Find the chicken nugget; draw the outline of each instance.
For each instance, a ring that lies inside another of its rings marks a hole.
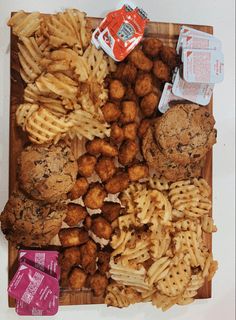
[[[98,175],[103,182],[108,180],[109,179],[115,174],[116,170],[117,170],[114,162],[112,158],[106,157],[100,157],[95,167],[95,170]]]
[[[127,63],[123,62],[118,64],[117,69],[114,75],[114,77],[120,80],[125,83],[134,83],[137,75],[137,69],[134,64],[133,64],[129,62]]]
[[[135,85],[135,93],[140,97],[142,97],[146,95],[152,91],[153,84],[152,82],[152,78],[151,74],[146,73],[138,75]]]
[[[91,155],[87,153],[79,157],[78,161],[77,159],[78,167],[78,171],[80,175],[85,177],[89,177],[93,174],[95,165],[96,163],[96,157]]]
[[[111,130],[110,137],[112,140],[113,141],[117,144],[121,143],[124,139],[124,135],[123,128],[120,127],[117,123],[113,123],[111,127]]]
[[[60,287],[63,288],[68,288],[69,286],[68,279],[70,271],[70,269],[61,269],[60,276]]]
[[[75,267],[71,272],[69,276],[69,284],[70,288],[75,289],[80,289],[84,287],[86,282],[87,276],[87,275],[81,268],[77,267]]]
[[[121,81],[117,80],[111,80],[109,88],[109,93],[111,101],[112,99],[116,100],[120,100],[124,97],[125,93],[125,88]]]
[[[98,270],[103,274],[104,274],[109,271],[109,267],[110,257],[111,254],[108,252],[104,251],[100,251],[98,254],[98,260],[97,264],[98,266]]]
[[[81,265],[85,271],[91,274],[95,273],[96,269],[97,248],[97,246],[95,242],[93,240],[89,239],[88,242],[80,247],[81,259]]]
[[[179,57],[176,52],[175,48],[170,47],[166,46],[163,46],[161,49],[160,53],[160,57],[162,61],[168,65],[171,69],[175,68],[179,63]]]
[[[98,209],[102,207],[104,200],[107,195],[107,193],[102,185],[98,182],[91,184],[88,191],[84,197],[83,199],[84,201],[85,206],[91,209]]]
[[[72,247],[65,249],[60,255],[59,262],[60,268],[63,270],[70,270],[71,266],[72,268],[73,266],[81,263],[81,257],[80,248],[78,247]]]
[[[121,114],[121,112],[119,106],[116,104],[111,102],[107,102],[101,109],[105,120],[106,121],[110,123],[111,122],[118,121]]]
[[[77,179],[74,185],[69,194],[69,198],[73,200],[76,199],[77,199],[85,194],[86,194],[87,190],[88,190],[89,184],[86,178],[82,177],[81,177]]]
[[[128,173],[121,171],[119,171],[110,179],[106,182],[105,187],[108,193],[115,194],[124,190],[129,186],[129,177]]]
[[[108,285],[108,280],[106,276],[107,275],[101,274],[98,270],[94,275],[90,276],[88,280],[88,283],[94,294],[94,296],[100,296],[104,295],[106,289]]]
[[[88,141],[86,144],[86,148],[87,152],[93,155],[97,155],[101,154],[105,156],[112,157],[114,157],[118,155],[118,151],[117,147],[113,145],[105,140],[100,138],[95,138],[91,141]]]
[[[156,60],[155,62],[154,60],[154,64],[153,71],[154,75],[160,80],[167,82],[171,81],[171,76],[170,69],[167,64],[166,64],[160,60]]]
[[[124,166],[131,164],[134,160],[136,156],[138,153],[139,149],[138,145],[136,141],[126,140],[121,145],[119,149],[118,159],[121,165],[122,164]]]
[[[82,244],[88,241],[89,237],[88,236],[88,232],[83,228],[75,227],[73,228],[64,228],[60,230],[58,235],[62,246],[65,247],[77,246]]]
[[[84,220],[87,214],[86,208],[78,204],[70,203],[69,205],[68,203],[66,217],[64,220],[64,222],[68,224],[70,226],[74,226],[78,224]]]
[[[134,90],[131,86],[128,86],[126,89],[126,93],[123,100],[129,100],[134,101],[137,105],[138,103],[138,98]]]
[[[140,163],[139,164],[135,164],[128,168],[128,172],[130,181],[134,182],[144,178],[148,177],[149,171],[149,169],[147,165]]]
[[[111,224],[110,226],[109,222],[102,217],[101,218],[100,216],[94,219],[93,219],[91,228],[92,232],[100,238],[109,239],[110,239],[112,231]]]
[[[162,41],[156,38],[147,38],[142,42],[143,45],[142,49],[145,54],[151,57],[153,57],[157,56],[160,52],[160,51],[163,46],[163,45]]]
[[[124,135],[124,139],[133,140],[135,140],[136,139],[138,126],[135,122],[127,124],[123,127]]]
[[[137,104],[133,101],[123,101],[121,105],[121,109],[122,113],[120,119],[121,123],[126,124],[134,121],[137,115]]]
[[[107,201],[106,203],[105,201],[101,209],[102,213],[102,215],[107,221],[111,223],[113,221],[119,216],[121,209],[121,205],[119,203],[115,202]]]
[[[148,119],[144,119],[142,120],[141,120],[138,130],[138,136],[139,138],[143,138],[143,137],[145,134],[150,125],[150,120]]]
[[[153,66],[153,62],[144,54],[142,50],[138,49],[134,50],[128,55],[128,60],[132,63],[139,69],[143,71],[149,72],[152,68]]]
[[[86,229],[90,229],[92,224],[92,219],[90,215],[87,215],[84,222],[84,225]]]
[[[157,107],[159,103],[161,97],[161,93],[162,92],[158,91],[158,94],[152,92],[142,98],[140,105],[140,107],[142,111],[143,114],[148,117],[153,115],[156,110]]]

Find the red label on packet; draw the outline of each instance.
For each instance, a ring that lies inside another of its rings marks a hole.
[[[173,85],[169,83],[166,83],[164,87],[160,101],[158,106],[158,110],[162,113],[165,113],[170,107],[170,102],[175,101],[183,100],[183,99],[174,95],[172,91]]]

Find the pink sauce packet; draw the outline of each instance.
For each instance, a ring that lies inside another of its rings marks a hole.
[[[47,310],[50,306],[55,296],[59,297],[59,283],[57,279],[40,270],[33,267],[24,262],[21,262],[19,267],[8,287],[8,292],[10,296],[25,303],[26,304],[31,307],[35,307],[38,309]]]
[[[158,106],[158,110],[162,113],[165,113],[170,107],[170,102],[176,101],[180,101],[184,99],[183,98],[175,96],[172,91],[173,85],[170,83],[166,83],[164,87],[160,101]]]

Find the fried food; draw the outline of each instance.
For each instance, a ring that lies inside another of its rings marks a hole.
[[[97,182],[92,184],[91,184],[88,191],[84,197],[84,202],[85,206],[91,209],[98,209],[102,207],[104,200],[107,195],[107,192],[99,182]]]
[[[163,45],[162,41],[156,38],[147,38],[145,39],[144,39],[142,48],[144,53],[149,56],[152,57],[153,57],[157,56],[160,52],[163,46]]]
[[[128,187],[129,183],[129,178],[128,173],[121,171],[117,173],[114,176],[106,182],[105,187],[108,193],[115,194],[122,191]]]
[[[171,69],[175,68],[178,64],[178,60],[179,60],[177,55],[176,52],[175,48],[170,47],[166,46],[163,46],[161,49],[160,53],[160,57],[162,61],[168,65]]]
[[[107,221],[111,223],[112,222],[119,216],[121,209],[121,205],[119,203],[115,202],[107,201],[106,203],[105,201],[101,209],[102,213],[102,215]]]
[[[139,138],[143,138],[143,137],[148,129],[150,125],[150,120],[148,119],[142,119],[139,126],[138,131],[138,136]]]
[[[77,199],[82,196],[85,195],[89,187],[89,184],[86,178],[82,177],[81,177],[77,179],[74,185],[69,194],[69,198],[73,200],[76,199]]]
[[[60,230],[58,235],[62,246],[65,247],[77,246],[82,244],[88,241],[89,237],[88,236],[88,232],[83,228],[73,227],[75,228],[64,228]]]
[[[157,93],[152,92],[143,97],[140,104],[140,107],[142,111],[143,115],[149,117],[153,115],[156,110],[161,97],[161,93],[158,89]]]
[[[78,167],[78,172],[81,176],[85,177],[89,177],[93,174],[96,162],[96,157],[88,154],[86,153],[79,157],[78,161],[77,159]]]
[[[97,264],[98,266],[98,270],[101,272],[99,273],[106,274],[109,270],[109,264],[110,258],[110,254],[109,252],[101,251],[98,254],[98,260]]]
[[[139,149],[138,145],[136,141],[126,140],[121,145],[119,149],[119,153],[118,158],[119,162],[124,166],[131,164],[134,160],[136,156],[138,153]]]
[[[112,230],[111,226],[108,221],[104,219],[104,218],[100,216],[94,219],[93,219],[91,228],[92,232],[100,238],[103,238],[109,240],[111,236],[112,232]]]
[[[137,105],[138,103],[138,99],[137,95],[136,95],[134,90],[132,86],[128,85],[126,89],[126,91],[125,95],[123,99],[124,101],[129,100],[134,101]]]
[[[108,280],[106,276],[97,271],[94,275],[90,276],[88,281],[91,288],[92,289],[95,296],[100,296],[104,295],[106,288],[108,285]]]
[[[124,133],[123,128],[120,127],[117,123],[113,123],[111,127],[111,132],[110,136],[111,140],[115,142],[117,144],[121,143],[124,139]]]
[[[123,101],[121,105],[121,112],[120,120],[122,124],[126,124],[134,121],[137,115],[137,104],[133,101]]]
[[[79,267],[75,267],[71,272],[69,276],[69,284],[70,288],[75,289],[80,289],[84,287],[86,282],[87,276],[87,274]]]
[[[145,74],[139,74],[136,80],[135,87],[135,94],[136,92],[137,96],[142,97],[148,94],[152,91],[152,86],[153,86],[152,82],[152,78],[151,74],[147,73],[143,73]]]
[[[106,157],[100,157],[97,162],[95,169],[96,172],[100,178],[102,182],[106,181],[112,177],[115,173],[116,171],[116,167],[114,162],[112,158]]]
[[[64,220],[64,222],[68,224],[69,226],[73,226],[77,225],[83,221],[87,215],[87,213],[86,208],[78,204],[70,203],[69,203],[67,207],[67,210],[66,217]]]
[[[134,182],[144,178],[147,178],[149,173],[149,169],[147,165],[146,164],[138,163],[140,164],[135,164],[128,168],[128,172],[130,181]]]
[[[120,100],[124,97],[125,93],[125,88],[121,81],[117,80],[113,80],[110,82],[109,91],[110,99],[119,100]]]
[[[97,138],[96,138],[91,141],[88,141],[86,144],[86,148],[87,152],[93,155],[97,155],[101,154],[104,156],[110,157],[114,157],[118,155],[118,150],[116,146],[115,146],[103,139]]]
[[[124,126],[123,129],[124,135],[124,139],[129,140],[135,140],[137,136],[137,131],[138,127],[137,123],[133,122],[135,123],[130,123]]]
[[[89,239],[85,244],[80,247],[81,259],[81,263],[80,263],[83,269],[90,274],[95,273],[96,269],[97,248],[97,246],[95,242],[93,240]],[[94,269],[94,264],[95,266],[95,272]]]
[[[85,228],[89,230],[90,228],[91,230],[92,220],[92,219],[90,215],[87,215],[85,219],[84,224]]]
[[[70,268],[81,263],[81,257],[80,248],[78,247],[72,247],[65,249],[61,255],[60,256],[59,263],[62,270],[70,270]]]
[[[118,121],[121,114],[121,112],[119,106],[116,104],[111,102],[107,102],[102,108],[102,110],[105,121],[110,122]]]
[[[160,80],[162,81],[169,82],[171,81],[171,75],[169,66],[160,60],[156,60],[155,62],[154,60],[153,72],[156,77]]]
[[[153,62],[146,56],[145,55],[140,49],[136,49],[138,50],[134,50],[129,54],[128,59],[131,63],[132,63],[139,69],[143,71],[148,72],[152,69],[153,66]]]
[[[116,78],[120,80],[125,83],[134,83],[137,75],[137,69],[134,64],[130,63],[131,62],[125,63],[123,62],[118,64],[116,71],[114,74],[114,78]]]

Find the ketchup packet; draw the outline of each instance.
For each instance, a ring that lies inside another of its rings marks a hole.
[[[183,100],[183,99],[174,95],[172,91],[173,85],[169,83],[166,83],[164,87],[160,101],[158,106],[158,110],[162,113],[165,113],[170,107],[170,102],[175,101]]]
[[[45,273],[40,270],[33,267],[22,261],[17,271],[9,285],[8,290],[9,295],[14,298],[23,302],[32,307],[35,307],[39,309],[46,310],[49,308],[51,302],[54,297],[59,295],[59,284],[57,279]]]

